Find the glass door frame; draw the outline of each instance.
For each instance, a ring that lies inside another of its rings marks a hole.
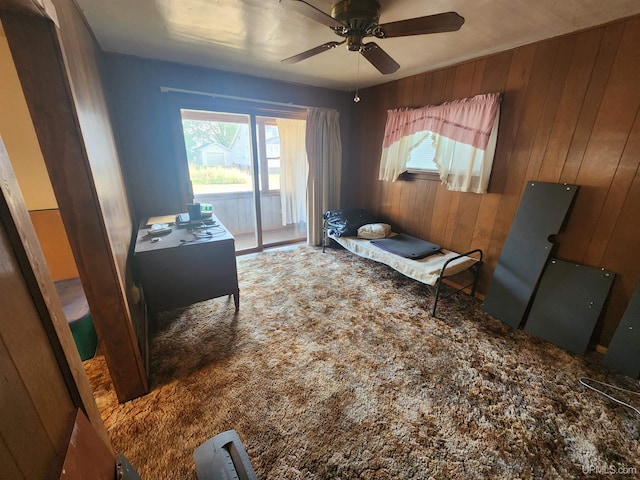
[[[173,92],[164,92],[168,99],[167,106],[171,126],[173,150],[177,165],[176,172],[176,180],[182,204],[180,208],[185,209],[187,204],[193,202],[194,195],[189,173],[189,167],[182,125],[181,110],[198,110],[232,114],[245,115],[249,116],[253,175],[253,192],[256,233],[256,246],[238,251],[235,254],[245,254],[263,251],[265,247],[263,243],[260,172],[260,155],[258,150],[257,125],[256,117],[278,117],[283,118],[306,119],[306,109],[299,107],[289,107],[254,101],[245,101],[216,97],[214,93],[208,94],[193,94]]]

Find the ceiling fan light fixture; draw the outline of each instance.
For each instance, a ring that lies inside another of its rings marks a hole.
[[[346,37],[348,51],[361,51],[364,46],[363,43],[363,36],[361,35],[353,34],[355,35],[350,35]]]

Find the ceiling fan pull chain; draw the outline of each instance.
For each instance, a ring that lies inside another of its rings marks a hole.
[[[360,56],[358,56],[357,63],[357,67],[356,84],[355,95],[353,101],[356,103],[360,102],[360,98],[358,94],[359,80],[359,74],[360,60]]]

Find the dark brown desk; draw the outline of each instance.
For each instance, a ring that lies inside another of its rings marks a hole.
[[[204,232],[204,230],[192,230],[188,228],[179,228],[173,225],[170,233],[158,236],[151,236],[145,222],[139,227],[134,254],[136,272],[140,281],[149,312],[153,314],[161,311],[183,306],[226,295],[233,295],[236,311],[239,309],[239,292],[236,263],[234,238],[215,216],[211,219],[216,223],[207,229],[211,233],[211,237],[197,238],[193,232]],[[154,237],[160,240],[153,241]]]

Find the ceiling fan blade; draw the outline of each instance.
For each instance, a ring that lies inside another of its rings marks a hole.
[[[318,22],[330,27],[336,27],[340,28],[345,26],[343,24],[326,13],[307,2],[303,0],[280,0],[280,3],[284,3],[294,10]]]
[[[449,32],[459,30],[466,20],[454,11],[444,13],[409,19],[379,25],[379,29],[383,32],[381,38],[386,38],[415,35]]]
[[[396,72],[399,68],[401,66],[374,42],[370,42],[364,45],[360,52],[367,60],[383,74],[390,74]]]
[[[317,47],[313,48],[309,50],[285,59],[281,60],[281,63],[289,64],[293,64],[323,52],[334,48],[346,42],[344,41],[341,42],[333,41],[332,42],[328,42]]]

